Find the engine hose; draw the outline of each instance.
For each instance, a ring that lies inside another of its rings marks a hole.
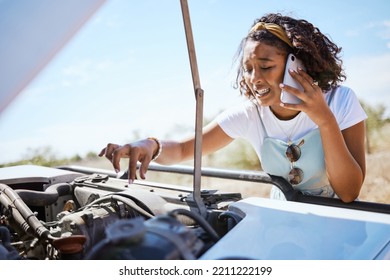
[[[148,217],[149,218],[153,218],[154,216],[140,207],[132,200],[126,197],[125,197],[118,195],[112,195],[112,198],[116,200],[120,201],[126,204],[144,216]]]
[[[229,219],[230,221],[231,219],[235,222],[232,224],[229,223],[229,230],[239,223],[242,219],[243,218],[236,213],[231,211],[227,211],[222,213],[218,216],[218,219],[223,220]]]
[[[34,232],[38,237],[42,238],[52,238],[50,235],[50,231],[41,223],[35,215],[30,209],[23,201],[17,193],[10,187],[4,184],[0,184],[0,192],[5,194],[9,199],[11,203],[11,207],[13,205],[20,213],[25,221],[31,226]]]
[[[61,196],[67,195],[72,193],[72,186],[68,183],[57,183],[59,184],[54,184],[48,187],[44,192],[40,191],[37,191],[21,189],[15,190],[16,192],[28,206],[46,206],[54,204],[58,199]]]
[[[146,211],[150,214],[154,216],[155,215],[153,211],[146,205],[142,201],[126,192],[119,192],[115,193],[115,196],[118,196],[125,197],[133,201],[136,205],[140,207]]]
[[[138,212],[146,217],[151,218],[155,216],[151,214],[136,204],[133,200],[126,197],[115,194],[116,195],[110,195],[99,198],[95,200],[89,204],[83,207],[82,210],[87,209],[99,203],[100,203],[112,200],[120,201],[124,203]]]
[[[212,228],[210,224],[200,215],[194,212],[184,209],[176,209],[169,212],[168,215],[176,218],[176,216],[181,215],[187,216],[191,218],[195,221],[209,234],[213,241],[217,242],[220,238],[216,231]]]
[[[14,207],[9,199],[6,195],[1,195],[1,191],[0,193],[0,204],[2,205],[12,213],[12,217],[23,231],[29,234],[33,234],[33,230],[22,216],[20,212]]]

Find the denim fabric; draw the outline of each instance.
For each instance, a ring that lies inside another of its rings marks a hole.
[[[303,181],[293,187],[305,194],[330,197],[334,197],[334,192],[330,185],[327,177],[321,138],[318,129],[315,129],[302,138],[293,142],[297,145],[304,139],[304,143],[300,146],[301,152],[301,156],[294,164],[295,167],[300,168],[303,172]],[[291,163],[285,154],[288,144],[282,140],[266,137],[261,148],[261,159],[263,170],[270,174],[283,177],[288,181],[288,175],[291,169]],[[278,188],[274,187],[271,192],[271,198],[282,199],[284,196]]]

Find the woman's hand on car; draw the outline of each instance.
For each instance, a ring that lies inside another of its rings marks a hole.
[[[156,149],[157,144],[154,140],[150,139],[145,139],[123,145],[121,145],[110,143],[104,148],[103,148],[99,154],[100,157],[105,156],[109,160],[110,160],[114,168],[115,172],[120,173],[120,160],[123,158],[129,158],[129,164],[128,168],[129,174],[129,183],[131,183],[135,180],[136,176],[137,164],[139,161],[141,164],[139,174],[142,179],[145,179],[145,175],[153,156]]]

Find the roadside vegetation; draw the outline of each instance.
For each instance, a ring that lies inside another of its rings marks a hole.
[[[367,159],[367,175],[362,189],[360,198],[361,200],[386,203],[390,203],[390,143],[388,140],[390,137],[390,119],[385,115],[386,111],[385,107],[381,105],[374,107],[362,102],[363,107],[368,115],[368,119],[366,123],[367,135],[366,141]],[[38,149],[28,149],[22,160],[17,161],[4,164],[0,164],[0,168],[8,166],[24,165],[28,164],[52,167],[64,165],[79,165],[98,168],[109,169],[113,168],[105,158],[99,158],[96,151],[91,151],[83,155],[77,155],[67,158],[59,158],[56,154],[52,147],[43,147]],[[202,166],[207,167],[248,170],[261,170],[261,166],[257,157],[252,147],[243,140],[236,140],[229,146],[211,155],[207,156],[202,159]],[[270,189],[269,185],[260,187],[242,182],[239,183],[226,180],[221,181],[217,179],[206,178],[201,183],[207,187],[212,186],[215,188],[220,188],[226,191],[241,192],[244,197],[256,195],[267,197]],[[148,180],[157,181],[167,183],[192,186],[192,180],[191,176],[173,176],[170,174],[161,174],[148,172]],[[178,131],[191,133],[191,128],[186,128],[178,125],[173,131]],[[130,140],[142,138],[136,130]],[[125,168],[128,163],[124,161],[121,165]],[[192,161],[183,163],[192,165]],[[167,138],[172,138],[172,135],[167,135]]]
[[[43,148],[33,149],[29,148],[26,153],[22,160],[12,162],[4,164],[0,164],[0,168],[2,167],[22,165],[36,165],[50,167],[58,166],[63,165],[80,162],[87,160],[93,160],[99,157],[93,152],[89,152],[83,156],[77,154],[71,157],[67,158],[66,157],[58,158],[52,147],[41,147]]]

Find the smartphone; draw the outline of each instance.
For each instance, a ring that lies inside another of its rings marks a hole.
[[[289,70],[290,69],[296,70],[299,68],[298,67],[304,70],[305,70],[305,68],[302,62],[295,55],[291,54],[289,54],[287,58],[284,76],[283,83],[283,84],[288,85],[295,88],[299,90],[303,90],[303,87],[290,75]],[[298,104],[302,102],[299,98],[283,89],[282,90],[280,99],[283,103]]]

